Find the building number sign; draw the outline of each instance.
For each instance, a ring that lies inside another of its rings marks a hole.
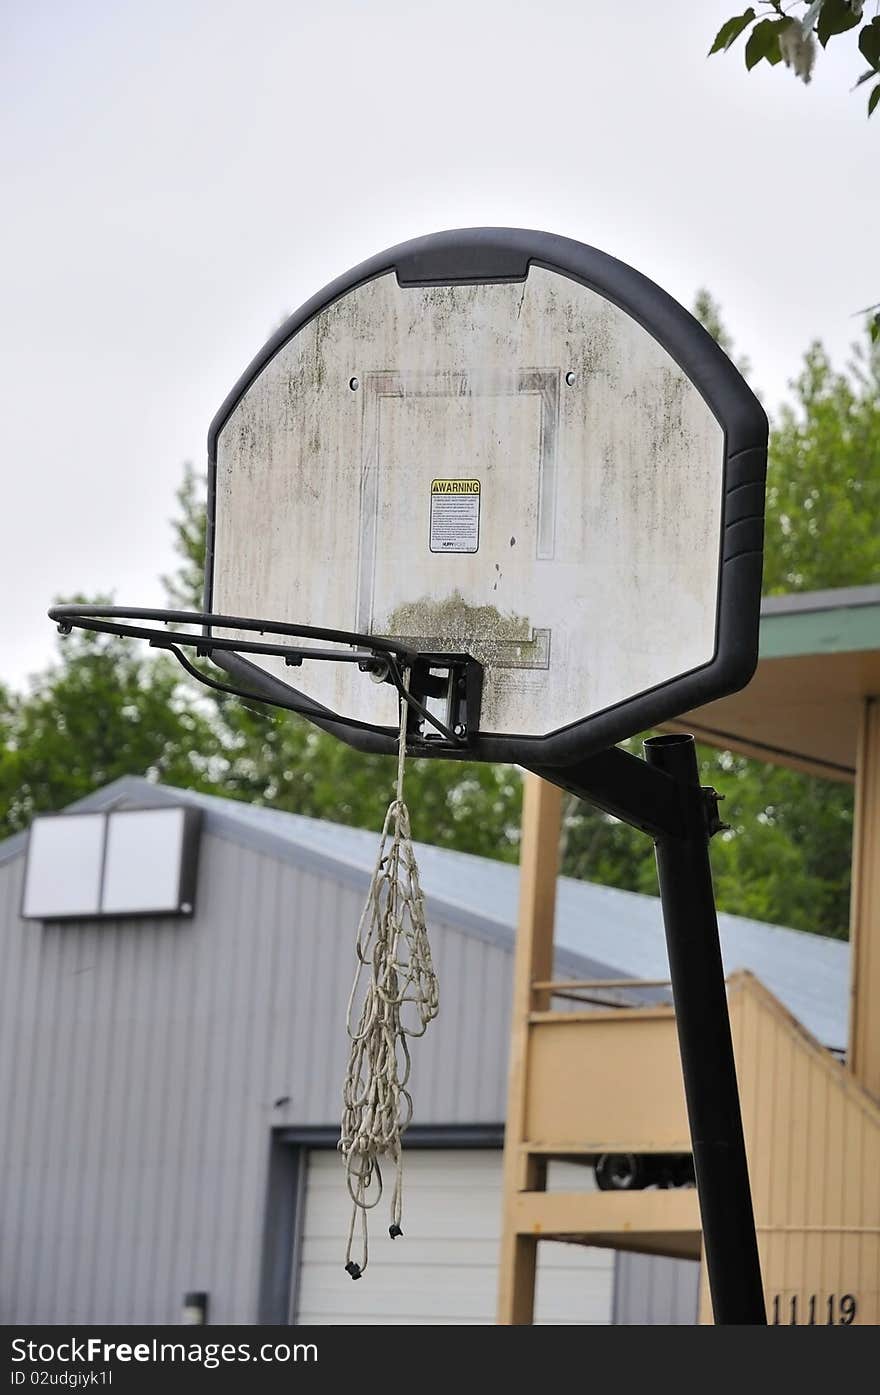
[[[841,1295],[829,1294],[824,1298],[817,1294],[806,1295],[794,1293],[787,1297],[778,1293],[772,1298],[772,1325],[850,1325],[854,1322],[858,1308],[857,1297],[849,1292]]]

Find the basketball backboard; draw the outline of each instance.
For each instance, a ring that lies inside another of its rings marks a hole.
[[[389,250],[335,281],[288,320],[247,369],[216,416],[209,434],[209,511],[206,610],[389,637],[423,653],[469,655],[483,666],[479,725],[463,756],[561,765],[746,684],[756,663],[767,427],[763,410],[728,358],[693,317],[644,276],[601,252],[565,238],[512,229],[475,229],[436,234]],[[297,671],[297,689],[281,657],[214,655],[255,693],[302,693],[332,730],[364,748],[394,749],[399,697],[393,685],[371,683],[354,664],[313,664]],[[444,693],[436,710],[451,713]]]

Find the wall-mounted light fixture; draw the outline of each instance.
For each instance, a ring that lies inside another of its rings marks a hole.
[[[148,808],[41,815],[33,820],[29,836],[21,914],[23,918],[41,920],[92,919],[167,915],[185,918],[194,914],[201,810],[179,806],[160,806]]]
[[[208,1293],[203,1291],[191,1291],[184,1295],[181,1319],[183,1325],[205,1325],[207,1321],[209,1298]]]

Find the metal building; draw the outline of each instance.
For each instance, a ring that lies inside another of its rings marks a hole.
[[[186,1293],[205,1293],[209,1321],[492,1322],[495,1317],[511,973],[517,893],[517,868],[427,846],[418,849],[442,998],[441,1015],[417,1048],[413,1085],[417,1113],[407,1160],[403,1241],[391,1242],[377,1219],[366,1281],[352,1285],[342,1268],[348,1210],[336,1144],[346,1046],[344,1015],[353,969],[353,936],[375,856],[374,834],[130,779],[121,780],[74,806],[80,814],[168,807],[201,811],[197,877],[160,894],[162,841],[154,824],[141,824],[142,855],[132,843],[134,823],[104,827],[98,881],[66,919],[63,897],[83,881],[90,854],[85,846],[66,864],[59,837],[32,844],[30,880],[42,879],[23,902],[27,836],[0,844],[0,923],[4,968],[0,997],[0,1319],[5,1323],[176,1322]],[[694,1322],[697,1314],[698,1264],[547,1243],[538,1280],[536,1318],[546,1322]],[[749,968],[823,1044],[841,1049],[846,1029],[848,946],[723,915],[721,925],[727,970]],[[658,903],[650,898],[560,879],[557,914],[557,973],[582,978],[664,978],[667,971]],[[591,1175],[582,1165],[552,1163],[550,1189],[585,1189]],[[620,992],[621,1003],[640,1001],[634,990]]]

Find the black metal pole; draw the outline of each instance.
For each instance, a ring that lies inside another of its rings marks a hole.
[[[677,735],[652,738],[645,742],[646,762],[675,779],[681,796],[682,831],[659,834],[654,841],[703,1234],[704,1252],[716,1324],[766,1324],[765,1308],[708,849],[714,805],[712,794],[701,790],[693,736]]]

